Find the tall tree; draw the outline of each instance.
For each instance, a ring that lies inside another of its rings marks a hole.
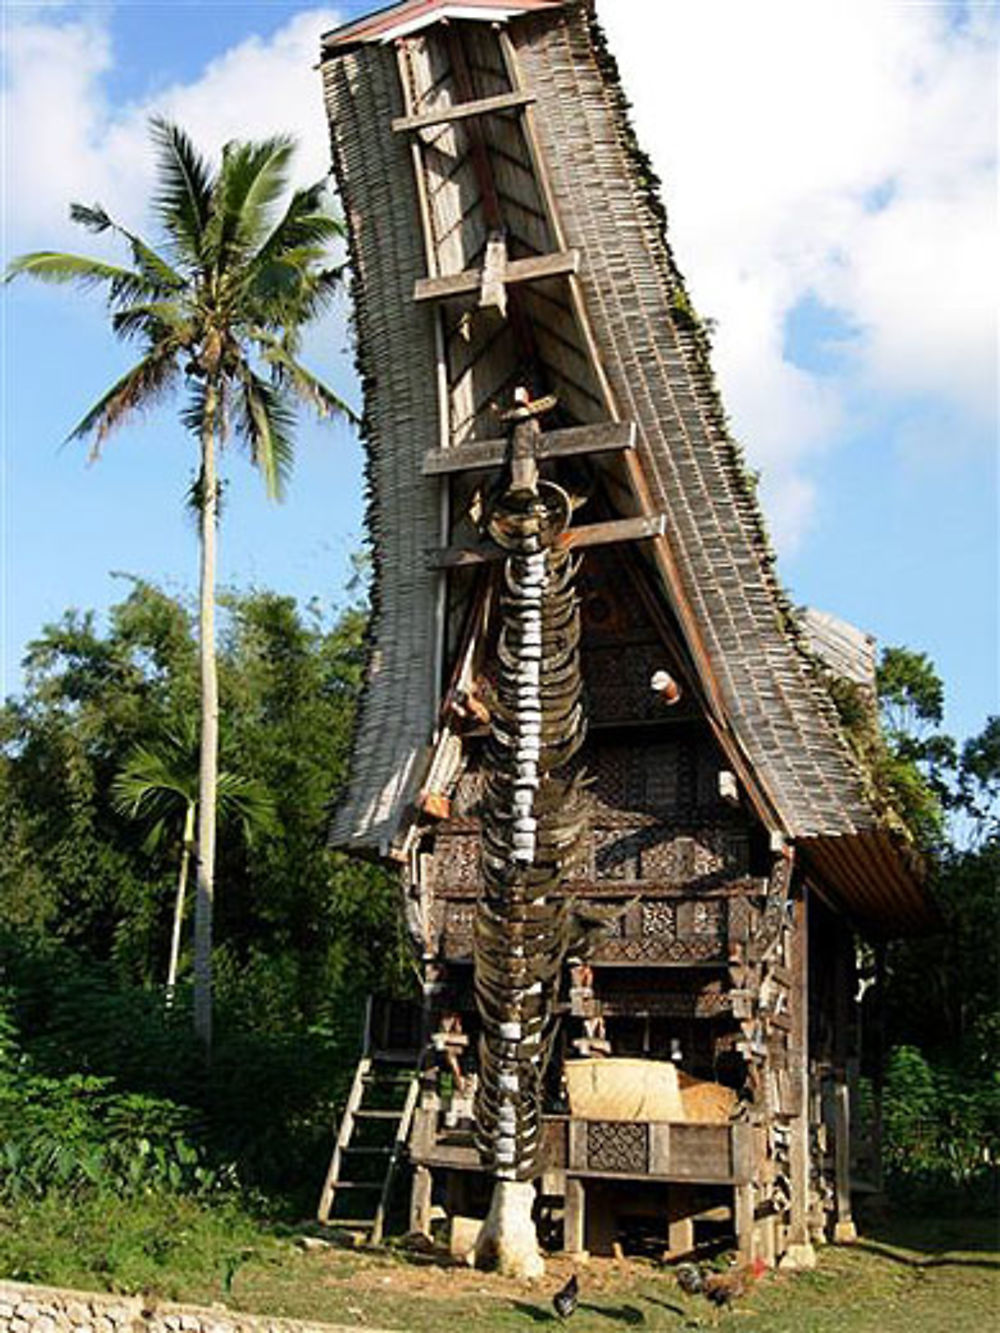
[[[280,499],[293,459],[293,405],[298,400],[324,415],[353,415],[339,397],[297,360],[301,329],[324,308],[339,286],[342,270],[327,263],[328,246],[342,234],[342,224],[323,209],[323,183],[294,191],[283,210],[294,143],[286,136],[226,145],[218,169],[210,166],[179,127],[158,118],[151,123],[159,173],[151,207],[165,241],[158,250],[113,219],[101,205],[71,205],[71,218],[93,233],[111,233],[129,248],[132,266],[118,266],[90,257],[46,251],[21,255],[8,266],[7,281],[23,273],[47,282],[100,288],[106,293],[114,334],[141,343],[143,356],[91,407],[70,438],[91,437],[95,455],[113,430],[184,382],[189,392],[181,420],[198,442],[200,467],[194,494],[200,517],[200,574],[199,629],[201,704],[195,936],[195,1028],[207,1051],[211,1044],[211,962],[214,891],[218,749],[218,693],[215,638],[216,530],[218,511],[217,451],[233,431],[246,448],[271,497]]]

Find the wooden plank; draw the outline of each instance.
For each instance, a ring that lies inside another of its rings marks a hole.
[[[533,93],[516,91],[472,101],[461,102],[437,111],[395,118],[391,123],[392,130],[398,133],[411,132],[480,115],[485,115],[519,108],[533,103],[536,99]]]
[[[597,424],[559,429],[544,433],[539,440],[536,455],[539,460],[634,449],[636,440],[636,425],[632,422],[606,422]],[[425,456],[421,471],[426,476],[502,466],[506,458],[509,443],[505,438],[494,437],[454,447],[430,451]]]
[[[527,282],[574,274],[578,271],[580,255],[578,250],[571,249],[512,261],[506,266],[504,281],[508,284]],[[414,300],[418,302],[438,301],[478,292],[481,284],[481,270],[466,270],[456,274],[417,279],[414,289]]]
[[[646,539],[662,535],[666,528],[666,517],[663,513],[632,518],[615,520],[568,529],[560,541],[562,549],[574,549],[627,541]],[[491,542],[484,542],[473,546],[464,548],[450,547],[428,553],[427,559],[429,568],[458,568],[502,559],[508,554],[504,549]]]

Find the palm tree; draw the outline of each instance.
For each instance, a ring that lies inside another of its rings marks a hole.
[[[133,748],[111,786],[112,805],[120,815],[145,821],[149,826],[143,849],[153,852],[173,828],[181,827],[181,851],[165,991],[166,1007],[171,1008],[175,992],[191,855],[195,848],[195,825],[199,799],[199,745],[195,725],[185,718],[176,730],[166,732],[157,743]],[[239,818],[248,846],[256,832],[274,828],[274,803],[262,783],[224,771],[217,775],[216,794],[218,815]]]
[[[131,250],[131,267],[66,253],[37,252],[20,256],[8,266],[7,281],[22,273],[49,282],[101,288],[106,294],[114,334],[142,345],[142,356],[92,407],[69,438],[91,437],[95,456],[113,430],[184,382],[189,394],[181,419],[198,441],[200,466],[194,492],[200,515],[200,610],[199,625],[201,704],[195,936],[195,1028],[208,1054],[211,1043],[211,963],[218,764],[218,701],[214,618],[218,497],[217,450],[233,433],[245,446],[271,497],[281,497],[293,458],[293,405],[298,400],[325,414],[353,415],[348,407],[298,361],[300,330],[324,308],[339,286],[343,269],[326,264],[328,245],[343,234],[342,224],[323,209],[323,183],[294,191],[282,212],[294,144],[288,136],[227,144],[217,170],[205,161],[181,129],[163,119],[151,121],[159,171],[151,208],[166,242],[159,251],[111,218],[101,205],[71,205],[71,218],[91,232],[113,234]]]

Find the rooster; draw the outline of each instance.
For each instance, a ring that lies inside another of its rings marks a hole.
[[[703,1288],[704,1295],[714,1304],[721,1308],[741,1299],[768,1269],[763,1259],[757,1258],[750,1263],[726,1272],[709,1274],[705,1276]]]
[[[577,1307],[579,1286],[577,1276],[573,1273],[562,1288],[553,1295],[552,1302],[553,1306],[560,1320],[566,1320],[574,1313]]]

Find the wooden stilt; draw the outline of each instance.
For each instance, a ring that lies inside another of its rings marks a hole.
[[[754,1257],[754,1221],[755,1215],[753,1186],[749,1183],[734,1186],[734,1205],[737,1248],[741,1262],[750,1263]]]
[[[789,1054],[790,1074],[799,1087],[799,1114],[791,1121],[789,1148],[791,1199],[787,1249],[781,1261],[782,1268],[810,1268],[815,1266],[816,1258],[809,1227],[810,1143],[810,1103],[808,1048],[808,934],[807,887],[803,884],[800,897],[794,903],[792,950],[793,960],[791,993],[794,1029]]]
[[[668,1259],[674,1259],[691,1252],[694,1247],[694,1231],[693,1206],[690,1188],[683,1186],[669,1185],[668,1190]]]
[[[585,1188],[582,1181],[576,1178],[567,1178],[565,1186],[564,1221],[564,1248],[567,1253],[573,1255],[583,1255],[586,1251],[586,1207]]]
[[[430,1237],[431,1232],[431,1203],[433,1180],[431,1170],[425,1166],[419,1165],[414,1168],[411,1194],[409,1231]]]

